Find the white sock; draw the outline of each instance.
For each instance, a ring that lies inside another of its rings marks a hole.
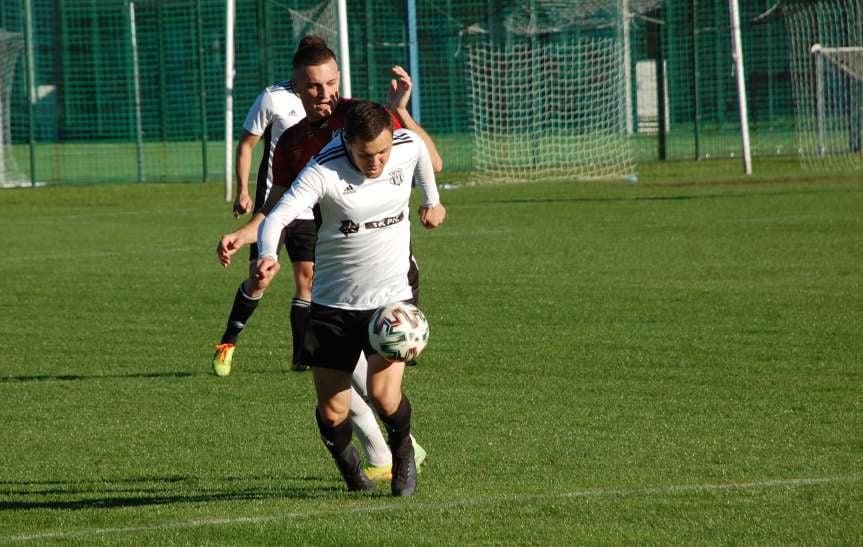
[[[352,375],[352,384],[354,388],[364,399],[368,399],[367,377],[368,373],[368,364],[364,352],[361,352],[355,368]]]
[[[358,396],[363,399],[363,404],[371,411],[368,405],[365,401],[368,397],[367,381],[368,367],[368,363],[363,352],[360,352],[360,356],[352,376],[352,398],[351,417],[356,428],[359,429],[358,422],[353,418],[354,406],[354,399]],[[363,440],[363,446],[366,452],[367,460],[372,461],[369,445],[380,441],[383,437],[379,427],[377,427],[376,439],[367,441]],[[387,444],[383,442],[386,447],[387,460],[387,464],[391,463],[391,454]],[[417,445],[416,440],[412,434],[410,436],[412,444]],[[364,434],[358,431],[357,435],[362,439]],[[385,465],[383,464],[373,463],[372,465]]]
[[[392,463],[391,453],[379,426],[373,411],[356,389],[351,388],[351,403],[349,416],[354,430],[362,445],[366,457],[366,461],[369,465],[378,466],[388,465]]]

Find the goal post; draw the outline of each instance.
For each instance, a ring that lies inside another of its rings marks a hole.
[[[11,131],[11,117],[12,113],[11,92],[19,55],[24,47],[23,38],[20,33],[13,33],[0,28],[0,187],[23,185],[25,178],[18,168],[12,144]]]
[[[814,59],[816,136],[818,155],[823,158],[828,152],[845,151],[849,153],[860,153],[863,128],[861,121],[861,104],[860,100],[863,95],[863,46],[826,48],[817,43],[810,48]],[[839,133],[839,142],[828,147],[827,140]],[[847,150],[844,150],[842,134],[842,128],[847,128]],[[849,109],[836,108],[837,99],[841,102],[847,100]]]

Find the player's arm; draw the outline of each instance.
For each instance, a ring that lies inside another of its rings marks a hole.
[[[412,81],[407,72],[401,66],[393,66],[392,71],[396,78],[391,80],[388,95],[388,106],[393,112],[404,127],[417,133],[426,145],[434,172],[440,172],[442,168],[442,161],[433,141],[426,131],[413,119],[407,107],[412,90]]]
[[[258,235],[259,228],[266,217],[276,205],[284,194],[288,189],[282,186],[273,185],[271,189],[265,204],[253,217],[242,226],[236,230],[228,234],[222,236],[217,246],[217,254],[221,264],[225,267],[229,266],[231,262],[231,257],[244,246],[256,242]]]
[[[302,212],[314,206],[320,199],[323,194],[323,177],[316,162],[312,160],[300,173],[289,189],[282,188],[281,196],[277,199],[272,209],[263,218],[257,233],[257,239],[260,257],[266,257],[277,259],[278,247],[282,230]]]
[[[446,209],[440,201],[440,196],[437,188],[434,171],[429,153],[423,141],[418,141],[417,145],[418,151],[418,160],[414,175],[414,179],[423,196],[423,202],[418,211],[420,220],[424,227],[431,229],[438,227],[443,223],[446,217]]]
[[[235,153],[235,174],[237,182],[237,197],[233,206],[235,218],[252,210],[253,202],[249,192],[249,183],[248,179],[251,168],[253,150],[266,130],[272,122],[275,110],[272,94],[266,88],[258,96],[247,114],[243,124],[243,131]],[[265,149],[265,156],[269,151]]]
[[[296,174],[295,170],[291,168],[286,153],[287,140],[283,141],[280,140],[273,153],[272,162],[273,184],[270,190],[266,203],[251,219],[238,229],[233,232],[222,236],[216,250],[220,263],[225,267],[231,264],[231,256],[244,246],[253,243],[257,240],[258,230],[263,220],[286,191]]]
[[[266,287],[279,270],[278,259],[278,248],[283,229],[295,219],[303,211],[313,206],[321,198],[323,185],[321,176],[314,168],[314,164],[310,163],[300,174],[292,186],[282,196],[263,220],[258,230],[258,240],[259,258],[256,264],[255,274],[261,286]]]
[[[233,211],[235,218],[251,211],[253,203],[249,193],[249,182],[248,180],[251,168],[252,158],[252,153],[255,147],[260,140],[261,136],[244,130],[236,147],[235,162],[235,170],[237,189],[237,195],[233,207]]]

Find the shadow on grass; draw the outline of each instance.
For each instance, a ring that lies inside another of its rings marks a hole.
[[[97,375],[30,375],[10,376],[0,377],[0,383],[27,382],[52,381],[71,381],[107,379],[134,378],[180,378],[205,375],[212,375],[209,371],[196,373],[177,371],[175,372],[147,373],[113,374]]]
[[[240,489],[230,488],[220,489],[216,483],[203,488],[198,484],[200,480],[190,477],[164,477],[160,478],[125,479],[104,481],[0,481],[0,486],[11,487],[0,489],[0,494],[8,499],[0,501],[0,512],[43,509],[64,510],[104,509],[186,503],[205,503],[223,501],[248,501],[272,499],[310,499],[345,491],[336,481],[323,477],[227,477],[222,481],[231,482],[242,481],[248,483],[263,481],[272,486]],[[186,483],[186,492],[171,493],[166,490],[181,488]],[[305,484],[293,486],[279,486],[279,484],[300,482]],[[54,500],[43,499],[48,496],[66,498]],[[152,485],[148,487],[135,487],[140,483]],[[31,498],[14,500],[8,498]],[[53,488],[40,488],[46,486]]]
[[[115,374],[80,375],[72,374],[46,375],[32,375],[0,376],[0,383],[11,383],[65,381],[79,381],[109,379],[168,378],[209,377],[216,379],[218,378],[209,369],[196,372],[179,371],[167,372]],[[243,373],[247,375],[270,375],[301,374],[306,371],[289,371],[285,369],[256,369],[244,368]]]

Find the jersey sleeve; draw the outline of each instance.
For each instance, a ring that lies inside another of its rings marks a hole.
[[[302,213],[316,204],[324,194],[324,176],[315,162],[311,162],[301,172],[289,189],[280,199],[273,209],[266,217],[259,227],[258,236],[259,257],[278,259],[278,248],[282,230]]]
[[[389,113],[393,123],[393,127],[395,129],[393,130],[405,128],[404,127],[399,120],[392,111],[388,108],[387,109],[388,113]]]
[[[440,198],[436,183],[435,175],[430,155],[426,146],[422,139],[414,133],[413,138],[418,149],[418,156],[417,165],[414,173],[414,177],[417,186],[422,191],[424,198],[423,206],[428,208],[436,206],[440,203]]]
[[[257,97],[255,102],[248,112],[243,125],[244,129],[250,133],[256,135],[263,135],[266,129],[270,124],[272,120],[274,110],[272,97],[269,90],[265,90]]]

